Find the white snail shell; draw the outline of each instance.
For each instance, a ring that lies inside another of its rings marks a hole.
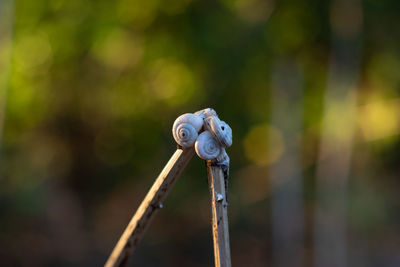
[[[227,153],[226,152],[225,148],[221,148],[221,152],[220,153],[216,159],[216,160],[220,165],[225,167],[225,170],[229,171],[230,159]]]
[[[212,116],[217,116],[217,114],[215,110],[211,108],[208,108],[195,112],[195,114],[200,116],[204,118],[206,118]]]
[[[219,118],[215,116],[210,116],[212,117],[209,117],[204,120],[205,124],[205,128],[210,131],[221,144],[222,146],[227,147],[231,146],[232,144],[232,130],[228,124],[227,124],[223,121],[219,120]]]
[[[196,142],[195,143],[195,150],[198,156],[203,159],[205,160],[209,160],[214,159],[219,155],[221,150],[220,145],[217,141],[209,131],[203,131],[198,137]]]
[[[229,157],[225,149],[226,148],[221,148],[220,154],[216,157],[217,162],[223,163],[227,163],[227,165],[229,165],[229,161],[230,161]]]
[[[175,121],[172,128],[173,136],[176,142],[183,147],[191,147],[195,142],[198,137],[198,133],[201,129],[203,125],[203,119],[201,116],[190,113],[186,113],[178,117]]]

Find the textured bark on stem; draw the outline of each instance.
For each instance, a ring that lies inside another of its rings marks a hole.
[[[186,149],[177,149],[154,183],[150,190],[144,199],[122,235],[105,265],[106,267],[119,266],[124,266],[131,255],[147,229],[152,219],[162,205],[162,203],[180,175],[183,170],[194,155],[194,148],[188,148]]]
[[[207,161],[207,170],[211,204],[211,212],[212,218],[211,222],[212,226],[212,231],[214,250],[215,267],[230,267],[231,263],[229,239],[229,233],[227,209],[228,205],[225,189],[226,189],[224,172],[221,166],[211,162],[212,161]]]

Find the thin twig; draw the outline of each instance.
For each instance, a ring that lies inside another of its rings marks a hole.
[[[131,220],[111,254],[105,265],[107,267],[124,266],[132,253],[141,239],[155,214],[162,206],[162,202],[165,198],[172,187],[194,154],[194,148],[183,149],[179,149],[175,152],[158,177]]]
[[[211,161],[207,161],[208,182],[209,186],[211,203],[212,223],[212,230],[214,249],[215,267],[231,267],[231,262],[229,240],[229,232],[227,210],[228,204],[227,202],[224,172],[221,166],[215,165]]]

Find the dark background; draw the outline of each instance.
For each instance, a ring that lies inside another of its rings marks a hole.
[[[181,114],[212,106],[233,130],[233,146],[227,150],[231,158],[229,222],[233,266],[400,266],[400,260],[400,153],[400,52],[399,1],[389,0],[276,1],[272,0],[173,0],[94,1],[62,0],[6,0],[0,2],[0,121],[1,125],[0,172],[0,266],[98,266],[104,263],[128,222],[153,182],[176,148],[171,131],[172,123]],[[213,266],[213,255],[208,192],[204,162],[195,157],[175,186],[131,259],[132,266]]]

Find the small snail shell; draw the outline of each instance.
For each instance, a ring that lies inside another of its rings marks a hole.
[[[206,118],[212,116],[217,116],[217,114],[215,110],[211,108],[208,108],[195,112],[195,114],[204,117],[202,118]]]
[[[221,148],[221,152],[220,153],[216,159],[216,160],[221,166],[225,166],[229,171],[230,159],[227,153],[226,152],[225,148]]]
[[[203,119],[201,116],[190,113],[186,113],[178,117],[175,121],[172,128],[173,136],[176,142],[183,147],[191,147],[195,142],[198,136],[198,133],[201,129],[203,125]]]
[[[220,141],[225,147],[229,147],[231,146],[233,141],[232,138],[232,130],[230,126],[226,123],[223,121],[221,121],[221,128],[220,137],[221,137]]]
[[[216,158],[220,153],[221,149],[219,144],[215,139],[212,134],[208,131],[204,131],[199,135],[197,140],[195,144],[195,150],[198,156],[203,159],[206,160],[210,160]]]
[[[209,117],[204,120],[205,124],[205,128],[210,131],[221,144],[222,146],[227,147],[231,146],[232,144],[232,130],[229,125],[222,121],[217,117],[216,116],[213,116]]]
[[[229,166],[229,161],[230,161],[229,157],[225,149],[226,148],[221,148],[220,154],[218,155],[216,159],[218,163],[219,162],[221,163],[223,162],[228,164]]]

